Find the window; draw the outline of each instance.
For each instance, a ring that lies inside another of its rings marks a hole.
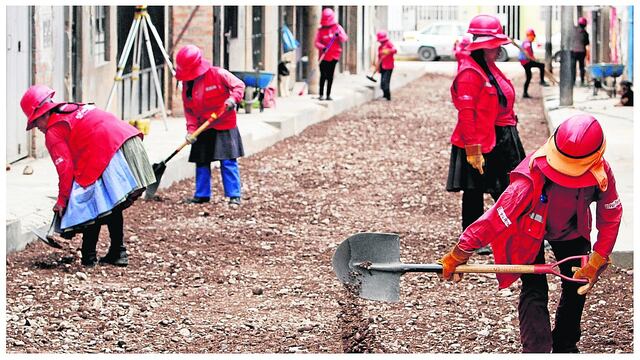
[[[238,37],[238,6],[224,6],[224,28],[225,26],[224,35],[231,39],[234,39]]]
[[[93,48],[95,63],[97,64],[101,64],[109,60],[109,24],[108,20],[109,14],[109,6],[94,6],[94,13],[92,26],[93,34]]]

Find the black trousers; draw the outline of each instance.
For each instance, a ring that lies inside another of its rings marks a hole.
[[[389,70],[382,69],[380,70],[381,78],[381,88],[383,92],[383,96],[388,100],[391,100],[390,89],[390,81],[393,70],[394,69],[387,69]]]
[[[112,212],[112,213],[100,219],[95,223],[86,227],[83,231],[83,240],[81,249],[83,261],[88,261],[96,258],[96,246],[98,241],[101,225],[106,224],[108,228],[111,242],[109,250],[109,253],[115,253],[121,251],[126,251],[123,240],[124,230],[123,209],[117,206]]]
[[[571,70],[572,78],[572,84],[575,84],[576,76],[576,62],[579,66],[580,75],[581,79],[581,84],[584,85],[585,81],[585,62],[586,52],[577,52],[571,51],[572,67],[572,72]]]
[[[586,296],[577,294],[577,290],[582,284],[562,280],[562,289],[560,301],[556,310],[555,327],[551,331],[550,318],[548,307],[548,286],[546,275],[524,274],[521,276],[522,284],[518,307],[521,341],[524,353],[575,353],[579,352],[577,346],[581,336],[580,323]],[[591,248],[589,241],[581,237],[573,240],[561,241],[550,241],[555,257],[558,261],[570,256],[587,254]],[[579,259],[560,265],[560,272],[570,278],[573,274],[571,267],[580,267]],[[536,265],[544,263],[544,246],[541,247],[535,261]]]
[[[539,62],[533,61],[529,61],[529,62],[523,65],[525,71],[526,79],[524,85],[524,90],[523,94],[528,94],[528,88],[532,77],[532,73],[531,69],[534,68],[538,68],[540,72],[540,83],[544,83],[544,76],[545,64]]]
[[[334,73],[336,65],[339,60],[333,60],[329,61],[323,60],[320,64],[320,81],[319,94],[321,98],[324,93],[324,87],[326,81],[327,87],[326,96],[330,97],[333,80]]]

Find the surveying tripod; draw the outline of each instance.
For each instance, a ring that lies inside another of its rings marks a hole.
[[[117,72],[106,105],[107,110],[110,105],[118,83],[122,83],[122,76],[131,50],[133,47],[132,80],[132,85],[131,98],[135,99],[137,95],[137,88],[135,81],[139,79],[140,67],[140,60],[142,49],[142,39],[144,36],[144,40],[152,71],[151,71],[155,87],[156,97],[160,104],[165,130],[168,130],[166,116],[166,111],[161,87],[156,68],[155,60],[152,48],[148,29],[150,28],[164,58],[173,76],[175,76],[175,71],[172,65],[170,58],[164,48],[163,43],[147,11],[147,5],[136,6],[133,23],[128,34],[122,54],[118,62]]]

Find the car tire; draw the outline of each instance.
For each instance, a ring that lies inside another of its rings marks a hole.
[[[508,61],[509,59],[509,57],[507,51],[504,47],[500,47],[500,51],[496,60],[502,62]]]
[[[437,56],[437,54],[434,48],[430,47],[423,47],[418,50],[418,53],[420,60],[425,61],[432,61],[436,60]]]

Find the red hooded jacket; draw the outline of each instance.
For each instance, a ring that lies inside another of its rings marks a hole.
[[[459,240],[459,247],[467,252],[491,244],[496,264],[532,264],[545,237],[548,208],[554,197],[549,193],[546,203],[541,201],[541,195],[546,178],[535,164],[530,168],[529,164],[531,153],[510,174],[511,183],[493,206],[463,232]],[[596,201],[596,226],[598,230],[597,240],[592,249],[604,257],[611,255],[617,236],[622,214],[622,208],[616,188],[614,177],[608,162],[604,161],[608,182],[607,190],[603,192],[595,186],[578,189],[577,208],[577,232],[586,239],[590,239],[592,215],[589,206],[592,202]],[[519,274],[496,274],[501,289],[507,287],[519,278]]]
[[[499,114],[507,112],[506,116],[514,118],[513,109],[504,109],[499,106],[497,89],[490,83],[489,79],[480,66],[469,56],[462,56],[460,60],[456,77],[450,89],[453,103],[458,111],[458,120],[451,138],[451,144],[463,148],[467,145],[480,144],[483,153],[488,153],[494,148],[496,140],[494,127]],[[511,88],[508,94],[514,95],[513,85],[496,66],[492,66],[491,70],[494,76],[503,78],[505,84],[508,84]],[[508,104],[513,104],[513,99],[508,100]]]
[[[245,84],[239,79],[228,71],[222,68],[211,66],[207,72],[194,80],[191,94],[191,98],[186,98],[187,86],[183,83],[182,98],[186,120],[187,132],[192,133],[202,124],[209,119],[212,113],[220,114],[224,109],[226,100],[231,98],[238,104],[243,98],[244,94]],[[236,114],[235,109],[224,113],[215,124],[210,125],[207,129],[228,130],[236,127]]]
[[[378,50],[378,60],[380,64],[380,69],[385,70],[389,70],[394,68],[394,54],[396,54],[397,50],[391,41],[387,40],[379,45]],[[388,54],[383,54],[383,50],[388,50]]]
[[[325,61],[339,60],[341,55],[342,50],[341,43],[348,41],[348,37],[342,26],[336,23],[332,25],[320,27],[317,32],[315,40],[315,45],[322,55],[322,49],[327,48],[333,36],[338,32],[338,37],[327,51],[324,58]]]
[[[52,113],[49,118],[45,135],[45,144],[53,161],[59,176],[59,191],[57,204],[65,207],[71,191],[73,180],[83,187],[93,184],[102,174],[115,154],[126,140],[134,136],[143,137],[142,133],[134,127],[121,120],[114,115],[88,104],[65,104],[60,106],[60,111],[72,111],[66,114]]]

